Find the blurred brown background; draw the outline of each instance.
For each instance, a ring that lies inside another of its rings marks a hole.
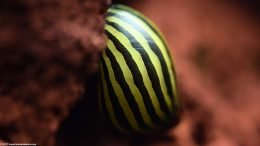
[[[154,21],[160,28],[168,41],[176,62],[177,71],[181,93],[185,108],[185,112],[181,123],[172,133],[176,138],[176,145],[187,146],[201,145],[214,146],[260,146],[260,81],[260,16],[260,1],[217,1],[201,0],[197,1],[187,0],[180,1],[174,0],[164,0],[158,1],[148,0],[144,0],[139,3],[135,2],[129,2],[129,4],[141,11]]]
[[[133,146],[137,145],[160,146],[260,146],[260,140],[260,82],[260,4],[258,0],[239,1],[229,0],[184,0],[180,1],[174,0],[142,0],[114,1],[114,3],[123,3],[133,7],[142,12],[156,23],[166,37],[175,60],[180,96],[183,102],[184,110],[180,124],[170,129],[166,136],[159,135],[152,137],[127,137],[112,133],[98,115],[96,105],[96,74],[97,68],[96,63],[98,54],[105,48],[103,37],[103,20],[109,1],[102,0],[66,1],[62,2],[57,0],[41,1],[34,2],[29,0],[23,1],[18,0],[13,2],[0,1],[0,70],[0,142],[29,142],[41,145],[80,146],[88,145],[93,146]]]

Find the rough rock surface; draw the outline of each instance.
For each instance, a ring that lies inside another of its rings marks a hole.
[[[0,3],[0,141],[15,143],[33,143],[48,146],[54,145],[57,131],[61,122],[68,114],[70,109],[79,98],[84,90],[84,83],[91,75],[97,71],[97,56],[105,47],[103,36],[104,15],[109,3],[109,0],[68,0],[64,1],[56,0],[2,0]]]

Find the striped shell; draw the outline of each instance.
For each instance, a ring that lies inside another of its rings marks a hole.
[[[106,23],[105,27],[107,47],[100,58],[100,92],[99,99],[100,111],[107,121],[118,131],[125,133],[146,133],[161,130],[176,122],[178,117],[179,103],[176,93],[176,89],[174,65],[166,44],[159,31],[151,21],[135,10],[122,5],[113,5],[108,11],[106,19]]]

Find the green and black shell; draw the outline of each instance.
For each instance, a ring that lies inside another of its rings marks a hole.
[[[176,89],[176,79],[173,61],[170,53],[165,41],[157,27],[147,18],[135,10],[126,6],[120,5],[113,5],[107,12],[105,28],[107,48],[102,54],[100,58],[100,78],[99,99],[100,111],[107,121],[118,131],[125,133],[144,133],[161,130],[175,122],[180,105]]]

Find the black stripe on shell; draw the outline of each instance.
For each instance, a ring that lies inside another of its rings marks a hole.
[[[170,115],[170,112],[167,106],[166,101],[161,88],[159,78],[157,74],[156,70],[149,56],[145,50],[141,45],[135,38],[132,34],[131,34],[124,28],[116,23],[107,21],[107,25],[109,25],[115,28],[120,32],[124,34],[130,41],[132,46],[139,52],[142,57],[143,60],[146,68],[148,72],[148,75],[152,83],[152,86],[154,90],[160,104],[162,110],[168,115]],[[112,41],[114,41],[113,39]]]
[[[167,65],[162,53],[155,40],[153,40],[151,36],[143,29],[140,26],[124,16],[120,15],[120,13],[116,14],[112,13],[108,13],[108,16],[114,16],[120,19],[129,24],[144,36],[147,41],[148,44],[153,52],[158,56],[160,63],[162,67],[163,74],[165,83],[166,83],[167,92],[171,99],[172,105],[174,105],[173,100],[174,97],[173,92],[173,88],[171,83],[170,76]],[[150,29],[154,31],[152,27],[150,26],[144,21],[149,27]],[[155,33],[160,39],[161,41],[161,38]],[[172,67],[172,63],[171,66]],[[170,68],[172,69],[174,68]],[[173,77],[174,79],[174,76]]]
[[[146,88],[144,82],[143,77],[135,61],[131,55],[127,50],[128,49],[124,47],[119,40],[110,33],[107,30],[106,33],[109,39],[115,44],[116,48],[123,56],[133,76],[134,82],[135,86],[136,85],[140,92],[142,96],[142,97],[139,98],[143,98],[147,111],[150,117],[154,123],[158,123],[161,124],[161,120],[155,111],[155,108],[152,103],[151,98],[148,92],[149,92]]]
[[[109,96],[109,100],[111,101],[115,115],[121,127],[122,127],[128,131],[131,132],[133,131],[131,126],[124,113],[122,108],[119,103],[118,98],[115,98],[116,96],[115,92],[112,87],[112,84],[108,75],[109,75],[107,67],[105,63],[105,60],[101,57],[100,59],[101,63],[104,73],[104,79],[107,84],[108,92]]]
[[[148,129],[148,127],[145,123],[143,118],[141,114],[141,112],[138,106],[137,101],[136,102],[133,93],[131,91],[129,86],[126,81],[123,73],[121,68],[120,67],[118,62],[115,57],[109,49],[108,50],[107,48],[106,53],[111,62],[111,65],[113,69],[115,76],[116,80],[119,84],[123,91],[123,93],[128,103],[130,108],[133,113],[139,127],[143,129]],[[124,98],[122,97],[116,97],[119,98]],[[117,92],[116,90],[115,92]]]

